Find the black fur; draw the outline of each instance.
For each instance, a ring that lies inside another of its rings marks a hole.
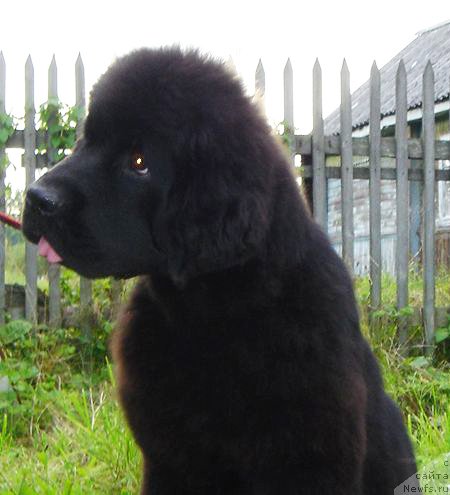
[[[360,332],[352,285],[344,265],[307,211],[284,154],[239,83],[222,65],[194,52],[166,49],[137,51],[117,61],[101,78],[93,90],[84,135],[71,156],[31,187],[24,215],[24,232],[35,243],[43,234],[68,265],[87,277],[142,275],[122,318],[113,343],[121,401],[145,462],[142,493],[153,495],[363,495],[392,495],[394,487],[416,471],[413,454],[399,411],[384,392],[378,365]],[[129,166],[134,151],[142,152],[149,172],[142,175]],[[36,196],[47,202],[46,209],[36,203]]]

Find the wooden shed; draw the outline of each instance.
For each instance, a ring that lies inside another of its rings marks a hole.
[[[421,137],[422,101],[422,79],[426,63],[431,60],[435,75],[435,97],[436,139],[450,140],[449,118],[450,70],[450,20],[437,26],[421,31],[411,43],[395,56],[380,70],[381,80],[381,123],[383,136],[393,136],[396,116],[395,87],[396,74],[400,60],[404,61],[407,74],[408,130],[410,137]],[[369,204],[368,195],[369,185],[367,180],[354,180],[355,273],[360,274],[368,273],[369,268]],[[395,182],[382,180],[381,199],[382,227],[382,249],[383,269],[393,274],[395,269],[396,215],[396,201]],[[437,262],[450,266],[450,183],[445,181],[437,182],[436,221],[436,242]],[[421,257],[422,182],[411,182],[409,190],[410,214],[410,249],[411,257]],[[352,124],[354,137],[367,136],[369,132],[369,109],[370,91],[368,81],[352,94]],[[339,179],[328,180],[328,231],[337,250],[341,252],[341,191]],[[340,113],[337,109],[324,120],[325,135],[340,134]],[[450,160],[441,160],[436,163],[437,168],[450,169]],[[383,158],[383,167],[395,167],[395,159]],[[355,166],[367,164],[367,158],[354,157]],[[421,167],[420,161],[411,159],[411,167]]]

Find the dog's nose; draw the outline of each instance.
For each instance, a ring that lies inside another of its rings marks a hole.
[[[31,186],[27,191],[26,200],[27,206],[39,211],[41,214],[50,216],[55,214],[62,204],[62,200],[56,191],[44,187],[36,184]]]

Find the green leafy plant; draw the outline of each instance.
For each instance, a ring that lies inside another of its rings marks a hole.
[[[14,117],[6,113],[0,113],[0,147],[3,147],[14,132],[15,130]]]
[[[293,148],[294,144],[294,129],[285,121],[281,121],[276,127],[276,134],[280,137],[282,142],[287,148],[290,152]]]
[[[40,130],[45,132],[47,137],[46,142],[39,146],[39,151],[42,153],[48,152],[51,164],[55,164],[65,157],[70,149],[74,146],[76,139],[76,128],[82,116],[82,109],[75,106],[71,107],[63,103],[56,99],[50,99],[45,103],[40,106],[39,117]]]
[[[4,148],[7,142],[14,132],[16,127],[14,120],[14,117],[9,114],[5,113],[0,113],[0,149]],[[6,153],[0,164],[2,169],[6,168],[9,163]]]
[[[447,339],[450,335],[450,329],[448,326],[447,328],[443,327],[444,328],[440,328],[436,329],[435,334],[435,342],[438,343],[442,342]]]
[[[15,437],[23,436],[34,429],[38,424],[42,426],[48,425],[51,419],[45,406],[64,385],[68,386],[73,382],[76,369],[80,369],[77,351],[78,333],[65,330],[54,330],[50,331],[44,326],[34,327],[28,321],[16,320],[0,327],[0,375],[4,381],[0,397],[0,416],[7,415],[8,432]]]
[[[446,340],[450,337],[450,315],[448,318],[447,326],[439,328],[436,329],[434,337],[435,337],[435,342],[438,344],[445,341]]]

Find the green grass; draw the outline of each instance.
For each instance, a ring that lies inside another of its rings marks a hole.
[[[8,426],[5,418],[0,436],[0,493],[5,495],[48,494],[133,494],[138,492],[140,456],[114,399],[111,386],[107,383],[101,385],[95,392],[91,390],[73,391],[61,390],[54,403],[47,404],[54,419],[51,431],[35,430],[32,436],[18,441],[8,431]]]
[[[447,363],[433,364],[426,358],[422,356],[403,359],[394,348],[387,349],[377,346],[375,351],[382,369],[386,390],[395,401],[399,405],[413,441],[419,467],[424,467],[440,455],[450,452],[450,371]]]
[[[140,471],[140,455],[126,426],[124,419],[115,399],[111,382],[107,380],[93,389],[71,390],[61,390],[46,406],[53,419],[51,428],[34,428],[32,434],[16,438],[11,434],[5,419],[0,434],[0,493],[6,495],[49,494],[135,494],[138,490]],[[450,385],[447,370],[429,366],[416,368],[413,360],[401,361],[401,357],[385,352],[382,363],[387,390],[400,405],[414,443],[419,466],[424,466],[440,455],[450,451]]]
[[[111,328],[109,321],[102,321],[94,331],[95,341],[87,344],[77,328],[49,332],[44,326],[36,329],[25,323],[14,322],[0,329],[0,376],[8,375],[14,386],[14,394],[0,394],[0,495],[55,494],[133,494],[138,492],[141,459],[116,400],[111,368],[106,361],[105,342]],[[389,309],[395,302],[395,285],[390,277],[384,277],[383,285],[385,316],[379,329],[368,329],[366,311],[369,287],[368,279],[356,280],[357,294],[362,316],[362,329],[374,349],[382,368],[386,389],[399,405],[413,441],[419,466],[423,467],[439,456],[450,451],[450,377],[446,341],[440,343],[434,361],[422,355],[420,346],[414,349],[411,357],[405,358],[400,355],[397,345],[395,322],[389,319]],[[450,282],[448,273],[442,272],[437,279],[439,304],[450,304]],[[410,280],[411,302],[419,304],[421,296],[420,276],[413,275]],[[96,288],[96,304],[104,306],[109,288],[104,283]],[[69,302],[74,293],[71,289],[76,280],[69,275],[63,281],[65,298]],[[84,360],[86,345],[90,346],[90,355],[94,362],[87,366]],[[415,329],[417,341],[422,337],[419,330]]]
[[[14,284],[25,285],[25,272],[24,268],[25,252],[25,246],[24,242],[11,243],[7,237],[6,248],[7,269],[5,276],[5,282],[8,284]],[[43,258],[39,257],[38,262],[38,288],[44,291],[48,291],[48,280],[46,274],[47,263]]]
[[[409,306],[414,307],[421,307],[423,299],[423,278],[421,273],[412,266],[409,272],[408,282],[409,298]],[[446,268],[441,268],[437,270],[436,279],[436,306],[450,306],[450,271]],[[396,303],[396,287],[395,278],[391,275],[383,273],[382,278],[382,302],[385,307],[394,307]],[[356,279],[355,287],[357,292],[358,298],[362,304],[368,305],[370,294],[370,281],[369,277],[361,277]]]
[[[419,468],[422,468],[441,455],[450,452],[450,355],[448,338],[438,345],[433,359],[423,356],[423,331],[419,326],[411,327],[409,336],[410,356],[405,358],[400,353],[396,338],[397,330],[395,322],[397,316],[396,305],[396,285],[393,277],[385,274],[382,281],[382,308],[380,312],[380,325],[371,329],[368,324],[368,312],[370,288],[369,277],[360,278],[355,281],[355,289],[360,308],[362,331],[370,343],[379,361],[387,391],[400,407],[414,445]],[[450,306],[450,272],[441,268],[436,275],[436,306]],[[422,274],[412,269],[409,274],[409,306],[421,308],[423,297]]]

